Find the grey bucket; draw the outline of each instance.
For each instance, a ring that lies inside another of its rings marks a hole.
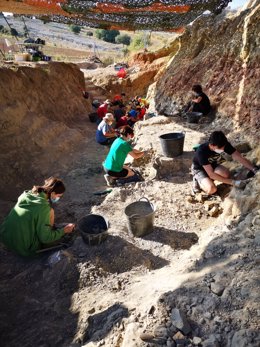
[[[108,230],[109,224],[108,222],[103,216],[94,214],[90,214],[80,219],[77,225],[77,226],[84,241],[89,245],[97,245],[101,243],[107,238],[108,234]]]
[[[153,226],[155,213],[155,209],[153,205],[147,198],[144,197],[139,199],[139,201],[129,204],[125,209],[125,213],[127,217],[127,225],[129,232],[133,234],[134,236],[139,237],[149,234],[153,231]]]
[[[161,144],[163,153],[166,157],[170,157],[171,158],[176,157],[182,154],[184,145],[185,133],[179,132],[173,132],[175,133],[170,133],[164,134],[159,137],[160,139]]]

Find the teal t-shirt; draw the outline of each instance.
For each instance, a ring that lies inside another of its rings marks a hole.
[[[108,170],[119,172],[123,169],[123,166],[128,153],[132,151],[132,147],[131,146],[128,142],[121,138],[117,138],[113,143],[108,154],[104,163],[104,167]]]

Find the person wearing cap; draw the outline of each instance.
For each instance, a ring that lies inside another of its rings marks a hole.
[[[129,142],[134,136],[134,131],[130,126],[126,125],[119,129],[120,136],[113,143],[107,156],[103,164],[104,169],[106,173],[104,176],[108,186],[113,185],[116,179],[123,178],[127,178],[135,175],[134,171],[125,165],[124,164],[126,158],[128,154],[135,159],[141,158],[145,152],[137,150],[132,148]]]
[[[124,100],[126,95],[125,93],[121,93],[120,95],[118,94],[114,96],[112,104],[115,106],[117,105],[121,105],[124,106]]]
[[[99,106],[97,111],[98,117],[99,122],[102,121],[102,120],[106,114],[107,112],[108,114],[108,109],[111,104],[111,101],[107,99],[104,103]]]
[[[111,113],[107,113],[104,117],[103,119],[98,126],[97,130],[96,131],[96,140],[99,144],[103,145],[108,146],[112,144],[116,137],[116,133],[112,125],[115,120],[113,114]]]
[[[45,247],[62,238],[65,234],[72,233],[75,228],[75,224],[70,223],[61,228],[54,228],[54,213],[53,204],[58,202],[65,192],[65,187],[62,181],[55,177],[50,177],[44,181],[44,184],[40,186],[35,186],[30,190],[24,191],[19,197],[17,202],[0,226],[0,241],[9,249],[22,256],[32,256],[36,254],[38,250]]]
[[[221,154],[226,153],[232,156],[233,159],[241,163],[244,167],[248,169],[249,173],[248,177],[252,177],[258,171],[258,167],[254,166],[251,162],[242,156],[228,141],[225,135],[222,131],[214,131],[210,136],[208,142],[202,144],[197,148],[192,165],[191,170],[193,177],[193,192],[196,193],[202,190],[209,195],[214,194],[217,190],[217,188],[213,181],[218,181],[227,184],[232,185],[238,188],[242,188],[245,187],[246,181],[234,180],[230,177],[230,171],[221,164],[225,161]]]

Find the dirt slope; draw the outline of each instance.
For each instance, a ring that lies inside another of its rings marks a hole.
[[[33,178],[41,178],[50,174],[50,167],[53,173],[58,172],[66,163],[72,160],[69,155],[82,139],[83,135],[80,131],[80,124],[86,121],[90,106],[88,101],[82,97],[82,92],[85,88],[84,83],[84,76],[74,64],[51,63],[46,63],[27,66],[21,66],[17,65],[0,68],[0,98],[1,112],[0,123],[1,141],[0,145],[1,193],[1,198],[16,198],[17,190],[32,184]],[[18,183],[17,176],[20,178]]]

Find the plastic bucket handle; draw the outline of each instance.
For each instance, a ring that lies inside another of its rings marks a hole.
[[[130,219],[135,219],[142,218],[142,216],[137,214],[135,214],[128,217]]]
[[[139,200],[139,201],[146,200],[146,202],[148,202],[152,207],[155,212],[155,208],[153,204],[153,203],[150,202],[148,198],[144,197],[141,197]]]

